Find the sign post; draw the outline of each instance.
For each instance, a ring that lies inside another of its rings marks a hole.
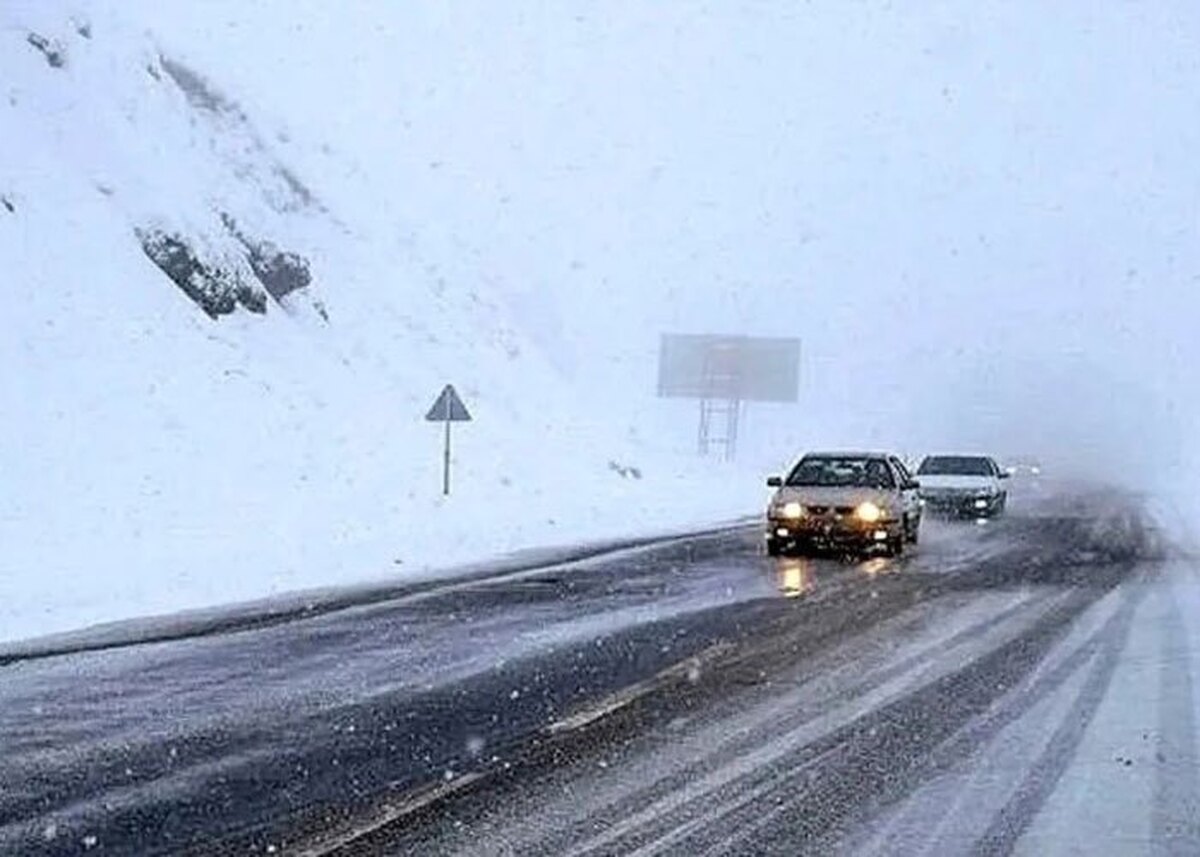
[[[442,391],[425,417],[428,422],[444,422],[443,479],[443,495],[450,495],[451,431],[451,422],[467,422],[473,420],[452,384],[447,384]]]

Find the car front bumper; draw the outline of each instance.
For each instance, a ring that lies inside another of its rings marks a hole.
[[[921,494],[925,510],[932,514],[959,517],[986,517],[996,514],[1000,509],[1002,500],[1000,495],[989,496],[970,494]]]
[[[903,536],[901,522],[891,519],[868,523],[851,516],[829,517],[810,516],[799,519],[768,519],[765,536],[768,541],[780,544],[816,544],[834,546],[851,546],[860,547],[875,544],[883,545]]]

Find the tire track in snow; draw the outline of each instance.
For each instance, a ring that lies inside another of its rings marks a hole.
[[[1118,611],[1078,655],[1098,649],[1092,661],[1078,664],[1079,669],[1089,669],[1084,685],[1070,710],[1040,755],[1028,770],[1015,795],[996,814],[990,826],[979,839],[975,848],[976,853],[990,857],[1010,854],[1070,765],[1076,751],[1108,690],[1129,636],[1134,611],[1146,592],[1145,586],[1126,588],[1127,595]],[[1030,694],[1021,709],[1028,710],[1051,688],[1048,682],[1043,688]],[[1056,676],[1055,686],[1067,677]],[[1076,658],[1067,662],[1074,666]]]

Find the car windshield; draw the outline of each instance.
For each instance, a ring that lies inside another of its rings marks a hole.
[[[794,469],[787,479],[787,486],[853,487],[888,488],[893,487],[894,481],[886,463],[880,459],[861,457],[810,457],[802,460]]]
[[[994,476],[995,472],[989,460],[981,457],[955,456],[937,456],[925,459],[918,470],[919,475],[934,476],[939,475],[962,476]]]

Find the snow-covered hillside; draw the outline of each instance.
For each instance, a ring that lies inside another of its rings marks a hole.
[[[0,638],[30,636],[124,616],[235,600],[296,588],[409,574],[523,546],[627,531],[632,520],[648,530],[752,511],[759,496],[756,479],[738,490],[717,469],[647,443],[606,420],[606,404],[623,391],[579,389],[564,379],[477,268],[430,254],[388,217],[371,218],[372,178],[326,152],[293,146],[285,132],[253,114],[212,77],[130,22],[86,4],[27,2],[0,6],[0,267],[4,280],[0,348]],[[455,433],[455,495],[440,499],[440,431],[421,420],[433,397],[445,382],[455,382],[477,419]],[[419,197],[400,205],[414,221],[424,216]]]
[[[1024,4],[990,0],[956,4],[728,3],[332,3],[325,0],[5,0],[0,3],[0,361],[0,638],[34,634],[116,616],[391,574],[411,575],[512,548],[720,517],[758,507],[762,474],[805,447],[889,447],[911,455],[951,448],[1038,457],[1056,472],[1162,490],[1192,511],[1200,454],[1194,441],[1197,290],[1196,48],[1200,8],[1187,4]],[[800,337],[800,403],[752,406],[742,426],[739,470],[693,459],[694,404],[653,399],[657,339],[663,331]],[[456,383],[478,420],[456,432],[456,494],[440,500],[440,434],[421,417],[446,382]]]

